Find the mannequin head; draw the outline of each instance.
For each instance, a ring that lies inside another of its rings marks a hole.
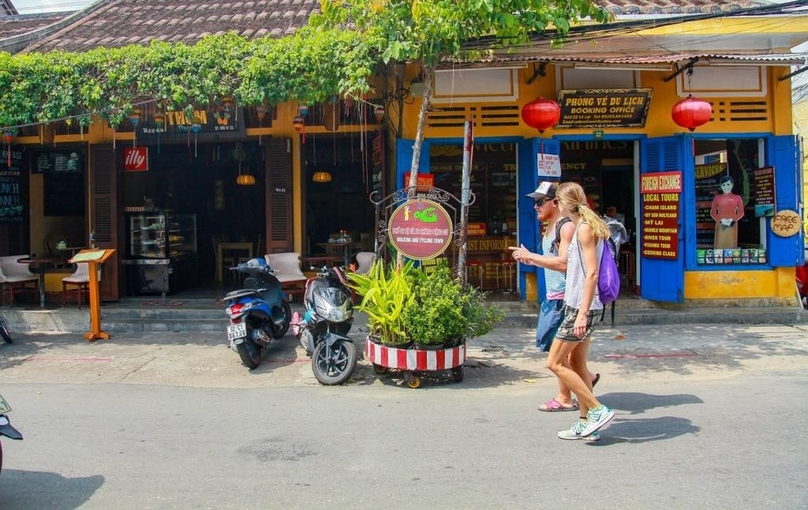
[[[733,179],[729,176],[724,176],[720,181],[719,185],[722,193],[727,194],[731,193],[734,183]]]

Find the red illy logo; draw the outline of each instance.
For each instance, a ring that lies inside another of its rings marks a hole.
[[[131,172],[148,171],[148,147],[138,147],[136,148],[127,148],[124,152],[124,171]]]

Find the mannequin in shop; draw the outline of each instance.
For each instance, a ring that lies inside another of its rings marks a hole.
[[[711,210],[711,216],[716,222],[715,228],[714,245],[715,249],[737,248],[738,244],[737,240],[738,230],[737,222],[744,216],[744,208],[742,199],[739,195],[732,193],[734,182],[730,176],[725,176],[719,181],[720,191],[713,199]]]

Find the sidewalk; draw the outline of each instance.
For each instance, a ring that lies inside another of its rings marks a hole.
[[[146,384],[203,387],[281,387],[318,384],[311,371],[310,360],[290,333],[268,348],[261,366],[251,371],[241,365],[238,355],[229,349],[223,331],[216,333],[170,333],[128,332],[114,333],[109,341],[88,342],[79,334],[49,334],[15,333],[15,344],[0,344],[0,383],[115,384]],[[678,327],[637,326],[601,327],[596,330],[590,352],[591,369],[603,374],[604,387],[613,378],[643,380],[652,378],[675,381],[681,378],[723,378],[736,376],[746,371],[789,372],[806,373],[808,365],[808,325],[691,325],[683,324]],[[534,329],[499,327],[489,335],[469,341],[464,381],[456,385],[434,373],[424,380],[424,387],[500,388],[529,389],[539,384],[541,395],[555,391],[555,377],[544,367],[546,355],[533,347]],[[402,386],[400,374],[377,376],[367,361],[361,359],[350,384]],[[350,335],[362,352],[367,331],[363,323],[357,323]]]

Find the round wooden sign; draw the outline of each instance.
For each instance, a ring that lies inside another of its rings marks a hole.
[[[799,215],[799,214],[791,210],[780,210],[771,218],[771,229],[774,234],[781,237],[790,237],[799,233],[802,229],[802,220]]]
[[[441,254],[449,245],[453,232],[452,221],[445,209],[438,203],[431,200],[417,198],[409,200],[401,205],[391,214],[388,227],[391,241],[395,248],[407,257],[417,260],[424,260],[434,258]]]

